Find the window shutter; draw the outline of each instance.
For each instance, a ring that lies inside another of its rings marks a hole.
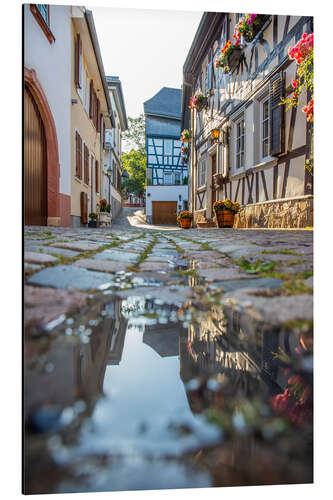
[[[83,224],[87,224],[88,222],[88,204],[87,193],[83,192],[81,192],[81,223]]]
[[[78,34],[75,39],[75,49],[74,68],[74,80],[76,87],[78,87],[79,81],[79,38],[80,38]]]
[[[79,135],[79,161],[78,176],[81,180],[82,178],[82,139]]]
[[[82,88],[82,41],[80,37],[80,35],[78,35],[78,87],[81,88]]]
[[[210,49],[208,58],[207,71],[207,88],[206,90],[208,91],[212,89],[212,50]]]
[[[100,132],[100,103],[99,99],[97,99],[96,116],[96,121],[95,123],[97,132]]]
[[[75,83],[76,87],[81,88],[82,86],[82,42],[79,34],[76,35],[75,44]]]
[[[98,193],[99,191],[99,163],[96,159],[95,164],[95,192]]]
[[[284,105],[280,105],[282,99],[284,95],[284,74],[281,72],[274,77],[270,82],[270,152],[271,156],[275,156],[284,152],[284,140],[285,136],[284,127]]]
[[[90,96],[89,103],[89,117],[92,118],[93,116],[93,80],[90,80],[90,87],[89,98]]]
[[[103,149],[105,149],[105,124],[103,119],[101,115],[102,122],[103,132]]]

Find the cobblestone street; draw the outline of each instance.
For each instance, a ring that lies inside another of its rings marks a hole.
[[[37,316],[44,325],[75,305],[75,300],[71,298],[74,291],[104,290],[110,288],[123,296],[130,294],[151,294],[164,297],[168,301],[186,302],[193,286],[206,284],[209,289],[222,288],[223,300],[231,299],[240,304],[244,303],[258,312],[267,320],[282,321],[312,318],[313,254],[313,231],[201,229],[180,230],[172,227],[155,228],[133,219],[135,210],[128,209],[109,230],[25,227],[24,267],[26,278],[25,299],[29,305],[26,315],[26,322],[38,325]],[[35,287],[46,287],[49,294],[49,308],[45,302],[45,288],[40,289]],[[59,303],[55,311],[53,294],[58,297]],[[30,304],[32,295],[36,301],[35,305]],[[42,305],[39,296],[44,298]],[[40,315],[36,314],[40,307]]]
[[[149,226],[135,209],[125,209],[109,229],[25,227],[24,267],[25,275],[25,380],[26,464],[26,491],[33,494],[136,489],[303,483],[312,481],[312,294],[312,231],[208,229],[204,230]]]

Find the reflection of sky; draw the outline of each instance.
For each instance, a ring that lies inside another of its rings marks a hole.
[[[214,442],[219,435],[216,428],[204,422],[200,416],[194,416],[190,409],[183,384],[179,375],[179,357],[161,358],[154,350],[142,342],[142,333],[135,328],[129,328],[126,334],[123,354],[120,366],[107,366],[104,382],[105,397],[97,403],[92,419],[92,424],[84,427],[81,434],[80,452],[122,454],[130,455],[145,452],[150,455],[159,456],[169,453],[177,455],[186,449],[204,443]],[[186,424],[192,428],[194,433],[181,437],[167,427],[171,424]],[[146,428],[146,432],[140,432],[140,428]]]

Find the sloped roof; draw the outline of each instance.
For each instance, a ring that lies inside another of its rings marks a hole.
[[[180,120],[164,118],[151,117],[149,116],[146,120],[146,135],[148,136],[153,135],[158,136],[179,138],[181,132],[180,127]]]
[[[181,89],[164,87],[150,99],[144,102],[144,111],[145,115],[152,115],[177,119],[181,119],[181,103],[182,91]]]

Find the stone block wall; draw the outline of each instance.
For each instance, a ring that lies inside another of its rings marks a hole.
[[[275,200],[243,206],[235,217],[234,224],[234,228],[298,228],[313,227],[313,196],[306,196],[299,198],[285,199]]]

